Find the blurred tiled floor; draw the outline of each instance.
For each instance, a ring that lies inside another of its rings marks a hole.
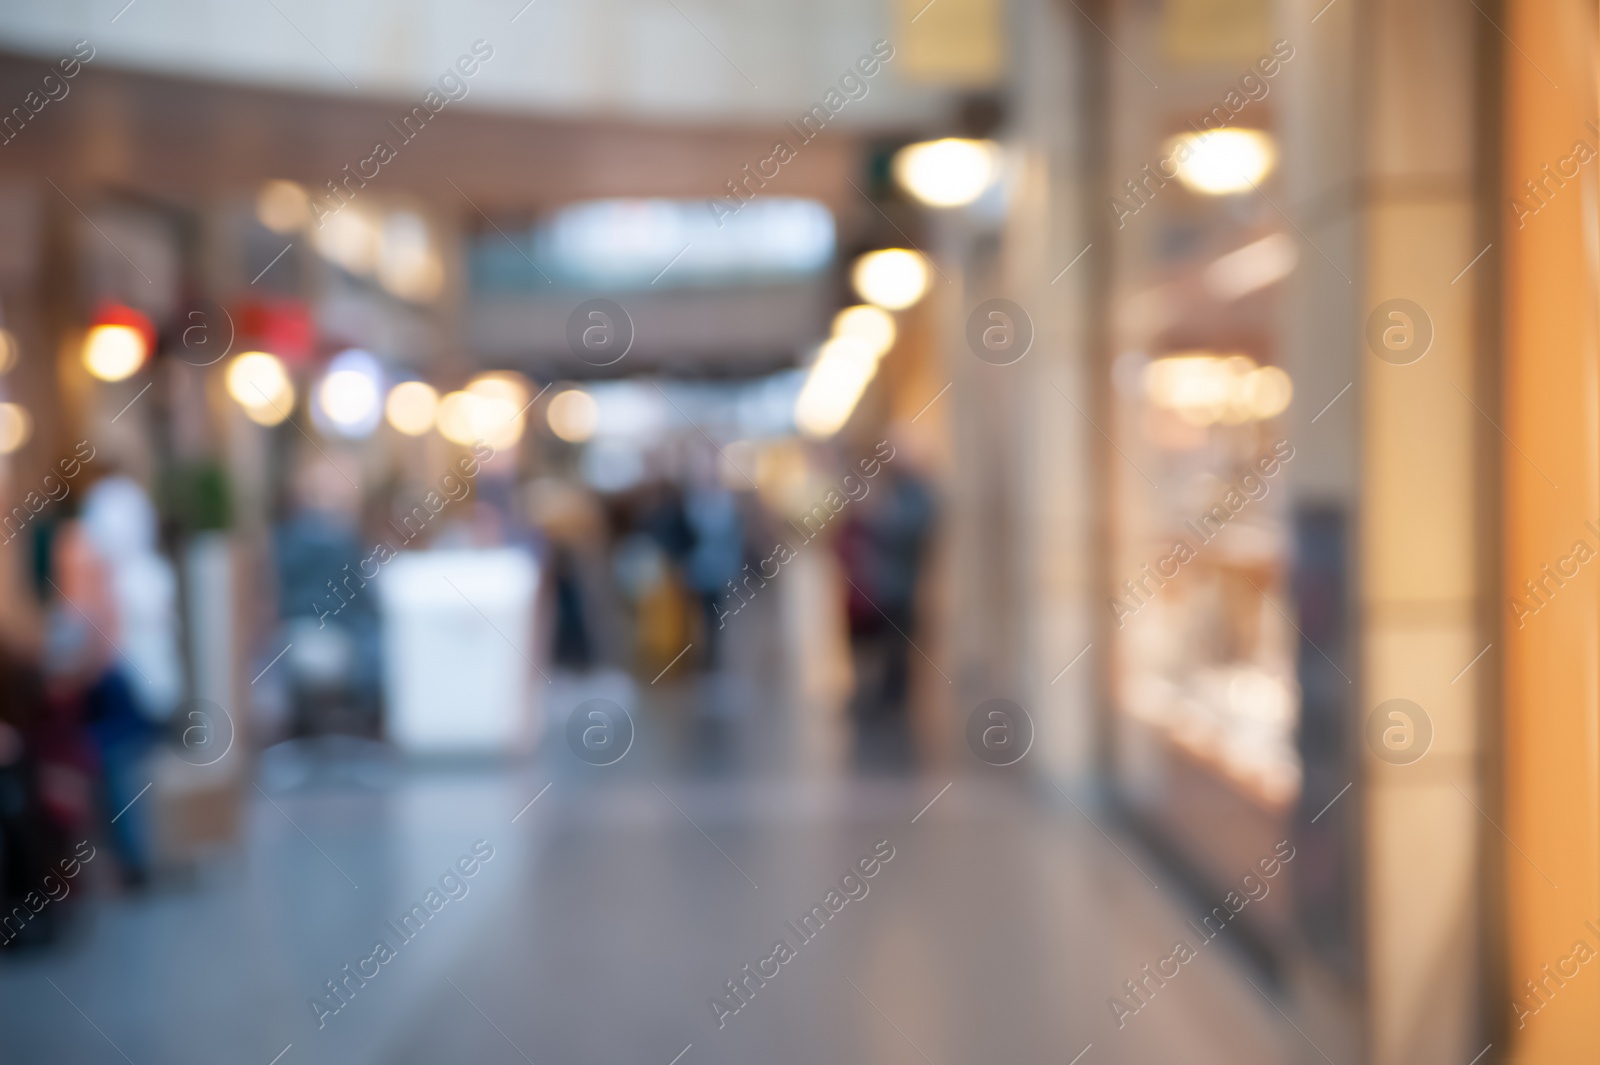
[[[1285,1060],[1280,1023],[1226,949],[1208,949],[1119,1033],[1105,1001],[1143,963],[1166,955],[1183,926],[1177,891],[1158,891],[1069,806],[1044,802],[1005,777],[960,778],[913,824],[947,779],[692,772],[657,756],[595,770],[555,745],[523,771],[409,773],[384,790],[323,786],[254,797],[246,851],[208,871],[197,886],[97,904],[64,950],[0,962],[0,1058],[7,1062],[255,1063],[296,1062],[641,1062],[668,1065],[691,1043],[681,1062],[897,1062],[1052,1061],[1115,1062],[1255,1063]],[[496,857],[321,1031],[306,1001],[343,966],[369,954],[373,940],[479,838],[491,842]],[[877,840],[889,840],[896,857],[720,1031],[707,999],[790,934],[784,922],[799,920]],[[511,822],[547,782],[550,790]]]
[[[899,1065],[1016,1062],[1242,1065],[1298,1060],[1309,1051],[1248,982],[1241,961],[1223,945],[1205,949],[1119,1032],[1106,1000],[1189,933],[1182,892],[1106,819],[1125,856],[1049,787],[1015,769],[975,777],[855,771],[839,716],[794,708],[781,670],[769,663],[728,677],[668,677],[634,701],[640,733],[626,758],[603,769],[580,762],[563,741],[564,708],[618,687],[559,678],[547,692],[555,720],[536,759],[518,768],[403,769],[338,758],[305,776],[276,751],[263,762],[241,847],[205,870],[197,883],[130,898],[94,898],[68,941],[47,954],[0,958],[0,1062],[144,1065],[438,1063],[877,1063]],[[307,1001],[361,957],[480,839],[496,856],[321,1029]],[[895,856],[813,941],[802,945],[788,929],[883,839]],[[785,938],[798,953],[720,1030],[707,1000]],[[734,661],[752,663],[778,643],[752,625]]]

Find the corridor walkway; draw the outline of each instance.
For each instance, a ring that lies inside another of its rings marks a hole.
[[[182,1065],[221,1062],[449,1062],[836,1063],[1072,1062],[1256,1065],[1302,1050],[1224,940],[1204,950],[1118,1031],[1106,1000],[1189,933],[1184,895],[1129,838],[1103,835],[1050,788],[1003,773],[939,778],[821,771],[753,772],[736,757],[765,746],[751,736],[779,720],[758,710],[714,725],[669,707],[701,696],[692,680],[647,703],[635,751],[612,767],[580,763],[553,728],[538,760],[519,771],[327,771],[291,787],[268,771],[250,809],[247,850],[206,870],[196,884],[92,904],[64,950],[0,963],[0,1020],[19,1061]],[[454,896],[406,943],[391,926],[435,888]],[[311,998],[335,1005],[326,981],[344,981],[346,1003],[320,1018]],[[841,883],[842,876],[876,855],[873,877]],[[397,946],[392,960],[369,965],[377,938]],[[440,880],[464,856],[473,877]],[[794,951],[787,961],[768,961],[780,939]],[[744,980],[744,1005],[727,989]]]

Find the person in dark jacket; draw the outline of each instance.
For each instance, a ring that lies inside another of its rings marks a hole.
[[[868,681],[858,690],[856,704],[858,716],[904,719],[909,688],[910,661],[918,635],[917,615],[925,558],[936,515],[932,492],[917,476],[891,465],[874,491],[849,516],[835,544],[847,578],[847,607],[852,643],[870,673],[876,673],[876,683]]]
[[[37,666],[10,648],[0,647],[0,950],[46,944],[56,939],[65,910],[43,904],[39,893],[53,867],[66,851],[66,828],[49,810],[41,787],[37,735],[47,711],[43,678]]]

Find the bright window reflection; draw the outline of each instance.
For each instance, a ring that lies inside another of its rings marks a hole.
[[[738,214],[718,220],[704,200],[620,199],[590,201],[566,207],[532,228],[531,241],[527,230],[506,229],[512,243],[492,230],[477,241],[472,254],[475,283],[482,288],[507,288],[514,277],[518,287],[546,287],[545,277],[562,284],[606,290],[659,289],[701,284],[758,282],[808,276],[827,268],[835,252],[835,225],[829,208],[814,200],[776,196],[751,199]]]

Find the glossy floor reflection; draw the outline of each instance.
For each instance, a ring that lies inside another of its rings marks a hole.
[[[1302,1049],[1229,948],[1206,949],[1119,1032],[1106,1003],[1144,964],[1166,956],[1190,914],[1182,894],[1130,839],[1109,840],[1050,788],[1021,775],[920,776],[861,762],[835,727],[801,723],[745,678],[658,686],[639,702],[637,747],[615,766],[590,767],[567,750],[557,720],[538,759],[521,769],[409,769],[350,749],[290,772],[279,754],[264,761],[242,850],[205,868],[196,882],[130,898],[90,898],[68,941],[49,953],[0,959],[0,1060],[23,1062],[242,1063],[463,1062],[886,1062],[1061,1061],[1106,1062],[1267,1063]],[[433,889],[451,896],[406,943],[390,927]],[[344,1005],[321,1018],[308,1000],[328,996],[327,980],[344,981]],[[869,880],[839,883],[875,846],[882,860]],[[809,941],[803,915],[838,907]],[[392,959],[371,961],[380,936],[394,947]],[[474,876],[440,880],[464,857]],[[745,1004],[729,996],[728,981],[741,981]],[[780,939],[794,954],[771,962]],[[811,761],[779,756],[809,748]]]

